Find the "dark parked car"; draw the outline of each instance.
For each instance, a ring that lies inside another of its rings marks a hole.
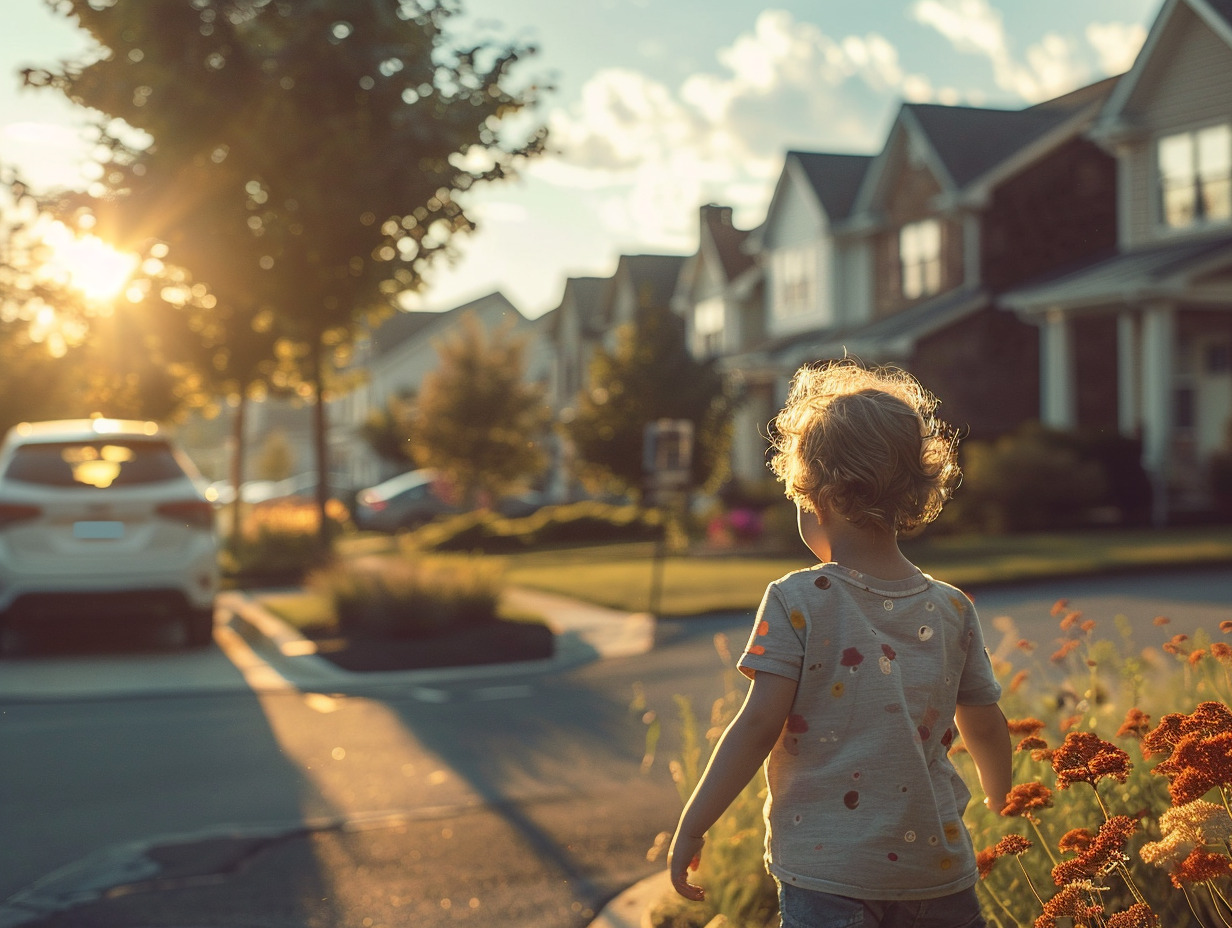
[[[390,531],[415,528],[440,517],[459,513],[463,511],[448,483],[435,470],[423,469],[401,474],[373,487],[362,490],[357,494],[353,516],[357,527],[363,530]]]

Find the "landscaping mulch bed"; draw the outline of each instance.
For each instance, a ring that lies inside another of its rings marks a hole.
[[[554,639],[550,629],[539,623],[495,620],[490,622],[443,631],[436,634],[406,637],[314,637],[319,656],[348,671],[361,672],[409,670],[479,665],[536,660],[551,657],[554,652]]]

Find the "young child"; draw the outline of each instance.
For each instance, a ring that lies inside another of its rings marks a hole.
[[[785,407],[775,421],[774,471],[797,506],[800,537],[821,563],[769,584],[738,668],[753,681],[742,707],[723,735],[679,822],[668,858],[675,891],[690,899],[703,899],[705,891],[687,878],[702,850],[705,834],[764,762],[769,791],[765,807],[767,868],[779,885],[781,924],[787,928],[900,928],[983,928],[975,887],[977,872],[972,842],[961,818],[971,796],[947,755],[957,733],[975,761],[986,804],[999,813],[1011,785],[1011,748],[1000,696],[974,607],[959,590],[923,574],[900,552],[897,534],[934,520],[959,480],[954,433],[932,415],[937,401],[908,374],[892,369],[865,370],[851,360],[798,370]]]

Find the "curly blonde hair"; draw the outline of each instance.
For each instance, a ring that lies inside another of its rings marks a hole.
[[[910,531],[934,520],[962,478],[956,459],[957,434],[933,414],[939,401],[906,372],[892,367],[865,368],[852,359],[802,367],[793,377],[787,402],[773,422],[773,446],[776,453],[769,466],[784,484],[786,495],[806,511],[817,512],[826,504],[857,526],[879,525],[893,531]]]

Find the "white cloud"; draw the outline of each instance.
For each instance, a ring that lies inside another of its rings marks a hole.
[[[1148,32],[1142,24],[1110,23],[1092,23],[1087,26],[1085,34],[1087,40],[1097,54],[1101,68],[1105,74],[1112,75],[1123,73],[1131,68]]]
[[[998,87],[1015,94],[1027,102],[1036,102],[1068,92],[1090,78],[1090,70],[1072,39],[1052,32],[1026,50],[1024,63],[1015,59],[999,12],[986,0],[916,0],[909,13],[917,22],[934,29],[951,42],[956,51],[987,57],[992,64],[994,80]]]
[[[697,205],[714,200],[732,204],[742,216],[764,209],[787,148],[875,151],[886,113],[900,97],[923,102],[936,97],[931,81],[922,75],[905,73],[897,48],[878,32],[836,38],[780,9],[761,12],[751,28],[716,53],[718,71],[691,74],[675,90],[635,69],[606,69],[591,76],[578,102],[549,116],[553,154],[527,168],[532,176],[593,198],[593,207],[607,229],[622,239],[690,247],[695,242]]]

